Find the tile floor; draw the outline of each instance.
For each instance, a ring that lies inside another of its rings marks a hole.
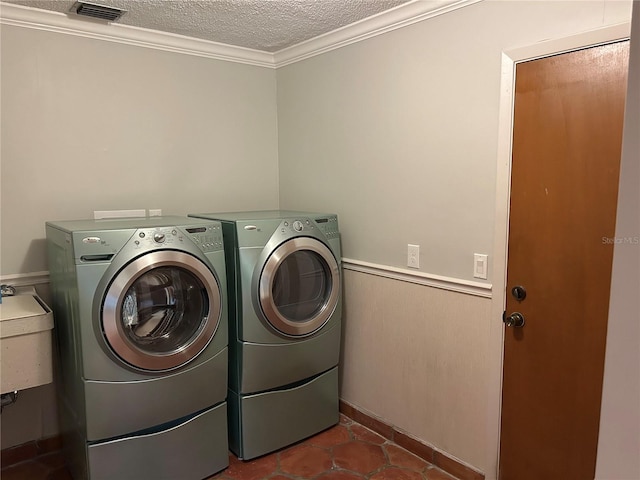
[[[315,436],[290,447],[254,460],[243,462],[230,454],[230,467],[207,480],[300,480],[305,479],[328,480],[456,480],[455,478],[341,414],[340,424]],[[59,453],[51,453],[1,470],[1,480],[72,480]]]

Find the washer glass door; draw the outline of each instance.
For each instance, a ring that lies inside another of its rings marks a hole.
[[[203,350],[213,337],[218,326],[221,311],[219,286],[215,277],[203,262],[186,253],[173,251],[155,251],[137,258],[118,273],[108,289],[104,299],[102,317],[104,333],[108,344],[117,356],[132,366],[143,370],[160,371],[176,368],[190,362]]]
[[[338,303],[340,291],[340,277],[338,264],[330,249],[320,241],[310,237],[298,237],[287,241],[277,247],[267,260],[262,270],[259,282],[259,303],[266,319],[273,327],[282,333],[292,336],[303,336],[312,334],[324,325],[332,315]]]

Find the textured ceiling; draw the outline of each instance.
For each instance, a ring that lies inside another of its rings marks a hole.
[[[410,0],[97,0],[92,3],[124,9],[128,12],[115,23],[155,30],[268,52],[275,52],[353,23],[405,3]],[[35,8],[67,13],[72,9],[75,0],[3,0],[3,1]]]

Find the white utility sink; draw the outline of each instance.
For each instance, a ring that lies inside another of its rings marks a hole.
[[[52,342],[53,316],[50,308],[34,293],[3,297],[0,306],[0,381],[2,394],[46,384],[52,382]]]

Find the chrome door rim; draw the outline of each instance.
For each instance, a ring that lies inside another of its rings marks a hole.
[[[133,367],[151,371],[164,371],[177,368],[190,362],[206,347],[214,336],[220,322],[221,308],[221,297],[217,280],[213,274],[202,261],[187,253],[168,250],[160,250],[148,253],[136,259],[118,272],[105,294],[102,311],[102,326],[108,345],[117,356]],[[188,344],[166,354],[152,354],[142,351],[127,338],[121,323],[122,301],[124,295],[135,281],[148,271],[161,267],[177,267],[182,268],[197,277],[205,287],[209,302],[209,309],[203,321],[204,325],[195,339]]]
[[[327,323],[336,308],[340,292],[340,273],[339,266],[330,249],[320,241],[310,237],[296,237],[283,243],[276,248],[265,262],[260,275],[258,292],[259,296],[259,303],[268,322],[280,332],[290,336],[302,336],[311,335]],[[273,301],[272,290],[276,273],[283,262],[290,254],[301,250],[308,250],[316,253],[327,263],[331,277],[331,290],[328,298],[324,303],[319,313],[307,321],[303,322],[293,322],[282,315]]]

